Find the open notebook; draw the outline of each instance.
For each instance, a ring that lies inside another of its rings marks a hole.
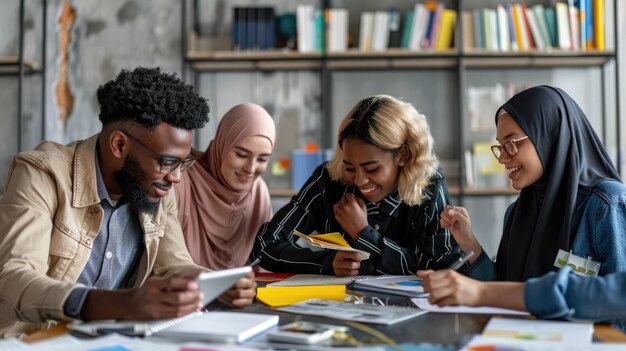
[[[242,342],[278,324],[280,318],[276,315],[236,312],[195,312],[179,318],[151,321],[113,321],[109,320],[93,322],[75,322],[68,325],[69,329],[92,335],[98,335],[116,332],[127,335],[153,336],[166,339],[179,340],[188,340],[214,342]]]

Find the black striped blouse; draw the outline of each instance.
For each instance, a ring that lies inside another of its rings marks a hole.
[[[292,234],[294,229],[306,234],[338,232],[354,247],[370,253],[370,258],[361,262],[359,274],[366,275],[404,275],[415,274],[417,269],[433,269],[446,268],[463,253],[448,230],[439,226],[439,213],[450,200],[443,175],[440,169],[432,178],[426,190],[430,197],[419,206],[410,206],[400,200],[397,189],[381,201],[379,206],[363,198],[367,208],[368,224],[356,241],[346,234],[335,219],[333,207],[346,193],[351,192],[362,197],[357,187],[332,181],[325,164],[321,164],[313,173],[295,197],[275,214],[271,221],[264,224],[259,230],[251,255],[251,260],[261,257],[261,267],[274,272],[324,274],[335,275],[332,264],[336,252],[332,250],[314,251],[296,244],[298,237]]]

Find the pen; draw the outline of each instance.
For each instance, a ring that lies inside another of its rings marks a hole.
[[[254,261],[249,264],[249,265],[251,268],[255,268],[261,261],[261,257],[257,257]]]
[[[457,270],[463,266],[474,254],[474,251],[470,251],[470,252],[462,256],[449,267],[449,269],[453,270]]]
[[[97,328],[96,331],[99,334],[103,335],[107,334],[116,333],[129,336],[142,336],[147,334],[148,330],[144,325],[134,325],[132,326],[126,326],[114,327],[116,326],[109,327],[105,327]]]

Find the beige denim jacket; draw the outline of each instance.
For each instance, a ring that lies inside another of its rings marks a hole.
[[[96,185],[95,155],[98,134],[84,141],[77,141],[65,146],[51,142],[43,142],[33,150],[16,155],[11,165],[5,192],[0,198],[0,336],[11,336],[36,331],[48,320],[71,320],[63,312],[63,306],[90,256],[92,245],[102,223],[102,211]],[[175,195],[171,192],[162,199],[156,216],[140,214],[140,222],[144,232],[145,249],[140,261],[137,279],[134,286],[139,286],[152,274],[164,276],[193,274],[206,269],[194,264],[186,248],[178,219]]]

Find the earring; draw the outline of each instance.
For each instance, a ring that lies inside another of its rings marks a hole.
[[[399,165],[400,167],[404,167],[405,166],[405,162],[400,162]]]

